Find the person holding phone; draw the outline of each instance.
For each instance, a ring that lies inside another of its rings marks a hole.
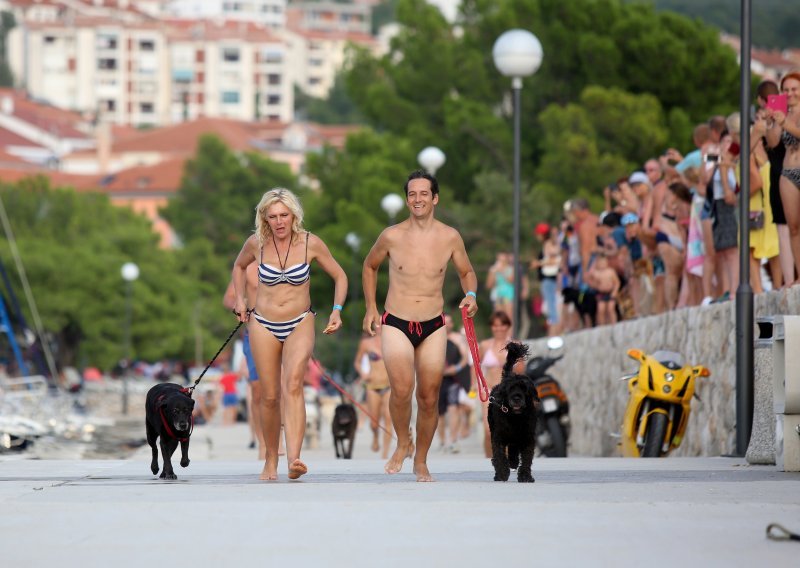
[[[775,147],[779,138],[786,148],[780,180],[780,192],[790,236],[790,243],[796,271],[800,275],[800,72],[795,71],[787,74],[782,78],[780,85],[782,93],[786,95],[787,105],[786,113],[780,108],[781,102],[773,97],[771,109],[768,96],[767,118],[773,123],[768,126],[767,139],[770,147]],[[786,286],[793,285],[798,282],[794,274],[784,274]]]
[[[769,95],[779,95],[779,87],[776,82],[768,79],[761,82],[756,89],[758,110],[754,114],[757,124],[760,120],[764,126],[761,142],[769,160],[769,203],[777,230],[779,245],[779,253],[777,263],[770,261],[770,275],[774,289],[781,288],[784,284],[784,274],[792,274],[794,270],[794,262],[791,250],[790,237],[780,193],[780,177],[786,150],[780,139],[780,133],[777,131],[771,146],[770,142],[769,127],[773,121],[768,119],[769,111],[767,107]]]

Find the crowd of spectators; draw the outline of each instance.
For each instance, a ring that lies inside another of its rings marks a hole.
[[[539,256],[529,267],[538,273],[539,295],[550,335],[663,312],[674,308],[724,302],[732,298],[739,284],[739,246],[738,211],[741,165],[740,114],[715,116],[693,128],[693,148],[685,155],[673,147],[645,162],[642,168],[604,187],[604,211],[595,213],[584,198],[568,199],[559,226],[538,223],[534,231],[541,244]],[[764,81],[757,88],[757,103],[750,123],[749,230],[750,283],[755,293],[798,284],[800,260],[800,72],[790,72],[779,83]],[[509,280],[508,268],[499,260],[493,268],[494,280]],[[507,294],[502,295],[501,310],[508,304]]]

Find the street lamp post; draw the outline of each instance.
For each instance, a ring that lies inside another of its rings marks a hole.
[[[353,232],[348,232],[345,237],[345,241],[352,252],[352,263],[356,277],[358,273],[358,260],[357,256],[360,248],[361,239],[357,233]],[[356,294],[355,278],[354,283],[350,286],[351,298],[351,302],[355,301],[357,292]]]
[[[496,41],[493,48],[493,57],[496,68],[504,75],[512,78],[514,121],[513,198],[513,245],[514,267],[513,330],[514,338],[518,337],[519,330],[522,281],[522,273],[520,265],[520,111],[520,98],[523,78],[531,75],[537,71],[541,63],[543,54],[539,40],[527,30],[515,29],[504,32]]]
[[[397,194],[391,193],[384,196],[381,201],[381,207],[387,214],[390,220],[390,224],[394,224],[397,213],[403,208],[405,202],[403,198]]]
[[[140,271],[137,265],[132,262],[127,262],[122,266],[121,271],[122,278],[126,281],[126,302],[124,330],[124,347],[126,366],[124,370],[123,379],[122,414],[127,416],[129,403],[129,387],[128,383],[131,363],[132,348],[131,335],[132,311],[132,287],[133,283],[139,276]]]
[[[358,253],[360,249],[361,239],[357,233],[353,232],[348,232],[345,237],[345,241],[352,252],[353,282],[349,285],[350,295],[350,302],[352,306],[356,300],[358,287],[356,285],[359,273]],[[354,340],[354,344],[358,344],[359,335],[357,317],[351,312],[350,321],[350,329]]]
[[[425,148],[418,154],[417,159],[420,165],[431,174],[435,176],[436,172],[446,161],[446,157],[443,151],[438,148],[433,146],[430,146]]]
[[[750,157],[751,153],[749,123],[753,117],[749,116],[751,96],[750,90],[751,72],[751,0],[741,0],[740,113],[741,120],[740,145],[741,149],[740,164],[741,189],[739,199],[739,253],[740,276],[736,296],[736,455],[745,457],[751,434],[754,410],[754,305],[753,290],[750,285],[749,236]]]

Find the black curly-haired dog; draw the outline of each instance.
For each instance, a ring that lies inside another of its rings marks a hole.
[[[181,447],[181,458],[180,465],[185,468],[191,463],[188,456],[189,440],[193,426],[192,415],[194,407],[194,401],[184,389],[178,385],[170,383],[164,383],[153,386],[148,392],[146,398],[146,426],[147,440],[152,450],[151,470],[154,476],[158,473],[158,450],[156,442],[159,438],[163,462],[163,468],[159,478],[169,480],[178,479],[172,467],[171,458],[179,443]]]
[[[510,342],[507,346],[508,355],[502,371],[502,381],[493,388],[490,394],[488,410],[488,422],[490,430],[492,450],[492,461],[495,471],[494,481],[505,481],[509,479],[511,469],[517,469],[517,482],[534,482],[531,469],[535,446],[535,437],[539,400],[533,380],[526,375],[513,372],[514,364],[528,356],[528,347],[520,343]]]

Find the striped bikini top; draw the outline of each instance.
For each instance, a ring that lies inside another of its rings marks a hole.
[[[800,144],[800,139],[799,139],[787,131],[783,129],[782,136],[782,140],[784,144],[788,148],[792,148]]]
[[[284,261],[280,264],[280,256],[278,255],[279,268],[263,263],[263,248],[262,246],[260,263],[258,267],[259,281],[268,286],[272,286],[284,283],[297,286],[302,284],[310,279],[310,266],[307,261],[308,243],[310,233],[306,232],[306,258],[304,262],[287,268],[285,264],[288,259],[289,253],[291,246],[287,251]],[[278,253],[277,245],[273,238],[273,243]]]

